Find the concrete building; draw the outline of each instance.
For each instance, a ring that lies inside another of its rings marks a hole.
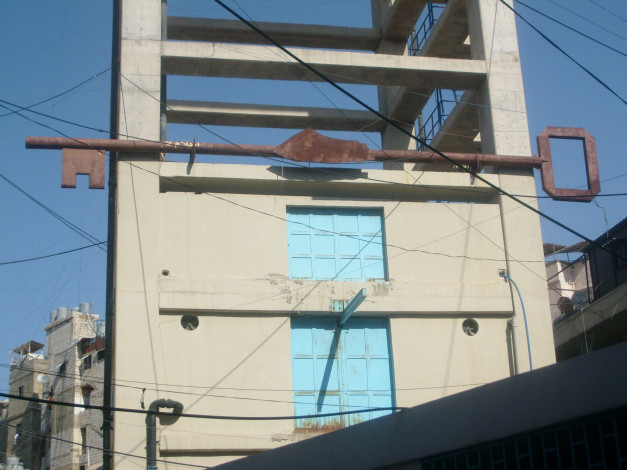
[[[60,307],[51,313],[50,323],[46,327],[46,342],[49,365],[44,394],[54,400],[80,404],[102,404],[104,357],[104,337],[98,315],[93,314],[91,303],[85,302],[74,308]],[[45,460],[46,468],[62,470],[96,469],[102,466],[102,415],[101,411],[60,406],[46,405],[43,414],[43,433],[49,436]]]
[[[610,254],[598,247],[587,243],[579,243],[576,249],[582,252],[590,271],[590,287],[589,301],[581,303],[578,307],[554,324],[554,334],[557,360],[563,360],[622,342],[627,340],[627,219],[624,219],[595,240],[597,244],[610,250]]]
[[[579,242],[569,246],[565,246],[549,244],[545,244],[545,256],[554,258],[545,262],[551,309],[551,320],[555,324],[576,311],[593,300],[594,294],[592,289],[590,268],[587,257],[581,254],[581,250],[588,244],[584,242]],[[575,253],[576,259],[572,260],[559,259],[556,255],[568,254]]]
[[[41,424],[40,417],[40,407],[23,400],[9,400],[6,424],[7,445],[6,449],[7,457],[17,457],[23,462],[26,468],[32,468],[39,463],[41,457],[42,441],[40,433]],[[35,341],[31,340],[16,348],[12,352],[9,382],[9,393],[23,397],[29,397],[42,398],[43,383],[39,378],[39,371],[48,369],[48,360],[41,352],[44,345]]]
[[[296,168],[169,161],[162,154],[119,153],[118,159],[113,383],[132,379],[146,389],[141,401],[157,407],[161,398],[179,401],[187,413],[239,416],[281,416],[308,415],[373,407],[413,406],[528,370],[524,330],[516,326],[521,304],[498,272],[503,269],[519,285],[527,309],[534,366],[541,367],[555,361],[538,217],[472,176],[445,165],[388,163],[381,169]],[[426,2],[419,0],[372,0],[372,28],[345,28],[292,24],[256,23],[300,58],[337,80],[378,86],[379,110],[414,133],[414,123],[435,88],[462,89],[464,97],[432,142],[442,151],[471,151],[507,155],[531,156],[525,109],[514,16],[496,0],[449,0],[419,56],[409,56],[407,42]],[[163,75],[182,75],[212,77],[294,80],[313,79],[237,21],[166,16],[160,0],[121,0],[121,97],[118,112],[120,132],[142,139],[166,140],[167,123],[193,122],[237,126],[350,131],[371,124],[380,132],[383,150],[415,149],[415,142],[400,131],[362,111],[251,103],[212,103],[180,100],[165,89]],[[389,412],[381,410],[340,417],[269,421],[210,420],[174,418],[157,422],[158,457],[172,461],[211,466],[294,442]],[[114,413],[113,451],[142,455],[147,444],[144,416]],[[531,169],[487,168],[481,176],[513,194],[536,194]],[[116,407],[138,408],[141,396],[136,388],[113,387]],[[365,289],[366,298],[343,328],[337,324],[345,306]],[[115,454],[116,468],[129,468],[132,457]]]
[[[8,413],[8,400],[2,400],[0,403],[0,462],[4,462],[4,461],[7,456],[7,440],[8,436],[7,433],[8,427],[6,424],[6,420]]]

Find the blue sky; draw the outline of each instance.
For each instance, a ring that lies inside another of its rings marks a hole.
[[[4,2],[0,26],[0,99],[26,107],[65,91],[88,79],[83,86],[32,109],[106,132],[109,120],[111,2],[106,1],[32,0],[28,2]],[[547,126],[584,127],[596,138],[603,193],[625,192],[627,179],[625,156],[627,107],[523,24],[517,25],[528,112],[520,117],[529,121],[532,148],[535,152],[535,137]],[[44,341],[50,311],[60,306],[76,306],[82,301],[92,301],[96,313],[104,314],[106,256],[103,250],[94,247],[39,261],[0,265],[0,352],[7,352],[0,364],[0,391],[7,388],[9,350],[30,339]],[[107,133],[84,129],[28,113],[28,117],[52,127],[54,131],[28,121],[15,114],[0,117],[0,173],[34,198],[97,239],[106,240],[107,210],[106,190],[89,190],[85,179],[79,179],[78,189],[60,189],[61,151],[25,150],[25,136],[58,136],[54,129],[73,137],[108,138]],[[0,263],[75,249],[93,243],[76,234],[1,178],[0,193],[2,220],[0,227]],[[329,100],[341,107],[358,107],[325,85],[283,83],[174,77],[168,81],[170,99],[232,100],[244,102],[330,106]],[[627,1],[617,0],[525,0],[530,5],[627,54]],[[369,0],[238,0],[238,4],[256,21],[304,22],[369,27]],[[622,96],[627,97],[627,58],[578,36],[520,6],[517,10]],[[626,216],[626,197],[604,197],[591,204],[540,200],[540,209],[593,239]],[[210,127],[217,135],[239,143],[279,144],[296,131],[260,131],[252,129]],[[230,17],[210,0],[169,0],[170,15]],[[168,138],[220,143],[220,138],[195,126],[169,125]],[[557,166],[559,181],[574,186],[582,184],[582,170],[573,159]],[[542,222],[543,235],[546,242],[569,244],[578,238],[549,222]],[[374,106],[377,95],[372,86],[350,86],[350,90]],[[380,139],[374,134],[352,136],[376,148]]]

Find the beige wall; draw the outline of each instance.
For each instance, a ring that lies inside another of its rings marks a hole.
[[[360,288],[369,293],[358,314],[389,317],[397,405],[414,405],[511,375],[513,366],[508,320],[515,313],[522,327],[522,313],[516,292],[498,276],[498,269],[506,269],[522,290],[529,320],[535,368],[555,362],[538,217],[465,173],[432,171],[362,170],[358,179],[310,171],[290,176],[281,168],[235,165],[166,162],[158,155],[121,154],[118,166],[116,257],[114,380],[119,383],[131,380],[146,387],[145,406],[160,397],[181,401],[185,412],[242,416],[292,415],[290,317],[297,315],[331,315],[331,301],[351,299]],[[288,279],[286,206],[314,206],[382,208],[384,214],[389,279],[383,282],[298,281]],[[528,129],[524,118],[524,99],[513,16],[492,9],[497,2],[469,0],[468,10],[472,55],[471,68],[485,69],[488,76],[475,91],[484,107],[479,116],[483,152],[530,156]],[[122,73],[145,91],[122,79],[123,111],[120,105],[121,130],[126,134],[152,140],[161,139],[159,105],[162,50],[185,51],[185,44],[161,44],[161,2],[154,0],[123,1]],[[159,425],[160,458],[208,466],[305,437],[294,432],[293,421],[249,421],[179,419],[176,423]],[[145,456],[145,427],[142,415],[115,413],[114,450]],[[517,194],[535,194],[532,170],[503,170],[481,174],[491,182]],[[141,389],[115,386],[115,406],[139,408]],[[524,347],[524,328],[514,327],[521,373],[529,369]],[[180,324],[182,314],[198,314],[201,325],[194,331],[185,331]],[[411,64],[441,64],[443,78],[458,61],[412,59]],[[460,328],[465,318],[475,318],[479,324],[479,334],[469,337]],[[408,148],[408,143],[387,132],[383,140],[396,148]],[[139,460],[118,455],[115,464],[122,469]],[[210,48],[197,43],[193,48],[205,50],[204,64],[211,62]],[[380,54],[371,54],[374,68],[389,59]],[[399,67],[411,67],[402,56],[396,56]],[[192,71],[198,73],[211,68],[203,66]]]
[[[40,399],[42,396],[42,391],[43,383],[37,380],[38,375],[48,370],[48,360],[41,355],[37,354],[30,354],[22,357],[11,365],[9,384],[9,394],[19,395],[19,389],[23,386],[23,397],[32,397],[35,393]],[[26,409],[28,406],[29,402],[22,400],[13,399],[9,401],[7,416],[7,423],[9,424],[7,432],[7,456],[15,455],[13,443],[16,432],[15,426],[21,423]]]

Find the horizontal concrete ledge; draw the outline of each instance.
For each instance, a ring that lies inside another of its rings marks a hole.
[[[356,185],[352,182],[342,181],[333,181],[332,178],[303,181],[307,174],[306,170],[289,168],[276,170],[283,178],[275,181],[238,179],[179,177],[161,177],[160,182],[160,192],[197,192],[231,194],[246,194],[294,196],[329,198],[337,198],[345,200],[365,200],[376,201],[382,199],[382,184],[366,184]],[[427,202],[436,201],[490,203],[495,202],[495,192],[489,188],[479,188],[475,189],[423,185],[411,186],[392,185],[384,190],[386,199],[407,202]],[[346,169],[345,176],[350,176],[350,172],[361,174],[359,170]],[[342,173],[335,168],[336,173]],[[295,177],[299,180],[289,180]]]
[[[625,407],[627,403],[625,392],[627,388],[627,342],[597,352],[463,392],[400,412],[304,441],[214,467],[225,470],[291,468],[303,470],[319,468],[322,457],[326,469],[350,468],[356,470],[380,468],[441,454],[536,430],[545,427]]]
[[[314,68],[337,82],[346,83],[429,88],[468,89],[477,87],[486,77],[486,69],[484,60],[449,59],[349,52],[328,51],[290,48],[291,52]],[[166,74],[200,76],[304,81],[302,80],[323,81],[320,77],[308,72],[294,60],[272,46],[249,46],[206,43],[165,41],[163,45],[162,58],[162,71]]]
[[[287,106],[190,101],[176,100],[168,100],[167,117],[168,123],[188,124],[220,125],[225,126],[304,129],[308,127],[319,130],[362,131],[373,132],[379,132],[383,130],[384,126],[381,120],[368,111],[328,108]]]
[[[332,300],[351,300],[362,287],[367,290],[368,296],[359,309],[360,315],[371,316],[435,313],[439,312],[445,315],[462,315],[473,314],[504,316],[505,312],[511,312],[511,298],[508,286],[499,280],[492,283],[478,283],[440,282],[422,283],[402,281],[361,282],[300,280],[289,280],[282,276],[242,280],[180,275],[172,272],[168,277],[159,277],[159,309],[164,313],[182,311],[294,315],[302,314],[323,315],[332,315]],[[492,262],[498,265],[504,262]]]
[[[350,200],[360,199],[414,201],[448,201],[496,203],[494,196],[498,193],[493,189],[465,173],[455,172],[443,172],[399,171],[341,168],[332,167],[324,168],[297,168],[251,165],[207,164],[193,164],[190,170],[187,163],[177,162],[163,162],[160,171],[160,192],[194,192],[199,191],[247,194],[274,194],[280,190],[283,195],[291,194],[327,197],[339,195],[344,196]],[[489,181],[498,185],[498,175],[482,174]],[[420,176],[420,185],[411,184]]]
[[[288,23],[262,22],[255,22],[256,26],[277,42],[284,46],[309,47],[313,48],[373,51],[380,42],[380,32],[370,28],[360,28]],[[169,40],[201,41],[268,45],[269,43],[265,38],[239,20],[231,20],[208,18],[174,17],[168,17],[167,24],[167,34]]]

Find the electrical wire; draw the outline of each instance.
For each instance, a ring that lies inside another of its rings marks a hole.
[[[0,265],[6,265],[22,263],[27,262],[49,258],[74,252],[101,245],[107,242],[99,242],[88,245],[68,250],[46,255],[35,257],[4,262],[0,262]]]
[[[93,76],[75,85],[68,89],[53,96],[37,102],[24,108],[26,110],[33,108],[50,101],[65,95],[79,88],[83,85],[91,81],[97,79],[101,75],[111,70],[111,66],[102,71],[97,73]],[[17,111],[12,111],[2,114],[0,114],[0,118],[11,115],[17,113]]]
[[[556,19],[528,5],[520,0],[514,0],[519,4],[532,11],[558,24],[567,29],[588,39],[596,43],[625,57],[627,57],[627,53],[625,53],[606,44],[576,29],[571,27]]]
[[[5,426],[18,429],[20,433],[24,433],[46,439],[51,439],[60,442],[68,443],[77,446],[96,450],[103,452],[103,458],[105,454],[112,455],[119,455],[132,458],[144,460],[148,460],[146,456],[144,456],[118,451],[113,451],[84,443],[68,440],[46,433],[25,429],[24,427],[10,424],[5,421],[0,421],[0,426]],[[209,467],[201,465],[182,463],[169,460],[155,458],[154,461],[174,465],[193,468],[200,468],[208,470]]]
[[[606,249],[598,245],[592,240],[573,229],[517,198],[508,192],[484,178],[480,175],[451,158],[400,126],[386,116],[355,96],[326,76],[291,52],[256,26],[248,21],[228,6],[221,0],[212,0],[234,16],[300,64],[329,84],[346,96],[388,123],[404,134],[416,141],[437,154],[463,171],[470,174],[501,194],[508,197],[518,203],[540,216],[543,217],[571,233],[606,251]],[[499,0],[502,2],[511,9],[503,0]],[[627,105],[627,101],[620,99]]]
[[[598,7],[602,9],[608,13],[613,17],[618,19],[627,24],[627,20],[621,16],[610,10],[595,0],[588,0],[592,3]]]
[[[40,369],[21,366],[17,364],[10,364],[0,363],[0,367],[42,374],[59,378],[81,379],[86,383],[104,384],[104,380],[100,380],[96,377],[87,377],[67,372],[63,374],[45,369]],[[201,396],[212,396],[202,392],[183,392],[150,387],[157,384],[125,379],[115,379],[114,386],[124,388],[134,389],[140,391],[145,390],[149,391]],[[162,386],[190,389],[203,389],[258,392],[274,392],[281,393],[299,391],[294,389],[243,388],[241,387],[219,387],[211,385],[201,386],[197,385],[164,383]],[[385,392],[402,391],[437,390],[448,388],[473,387],[485,385],[485,382],[471,383],[436,386],[410,387],[380,390]],[[237,399],[242,397],[225,395],[227,396],[217,396],[217,398],[230,398]],[[296,403],[300,404],[302,402],[284,401],[276,401],[282,403]],[[121,382],[134,383],[139,385],[129,385],[116,382]],[[260,401],[266,401],[262,399],[257,399]]]
[[[601,79],[570,55],[536,27],[533,25],[523,16],[503,0],[499,0],[519,18],[537,33],[545,40],[585,72],[592,78],[605,88],[612,94],[620,100],[623,104],[627,105],[627,100],[622,97]],[[220,0],[213,0],[216,1]]]
[[[101,250],[106,252],[106,249],[101,246],[107,242],[99,240],[69,221],[34,197],[27,192],[0,172],[0,178],[2,179],[48,213],[79,235],[100,248]]]
[[[560,8],[590,24],[591,24],[604,31],[622,40],[627,41],[627,37],[618,34],[614,32],[595,22],[591,21],[589,17],[583,16],[573,11],[558,3],[553,0],[545,0]]]
[[[55,405],[77,408],[135,414],[163,416],[176,416],[182,418],[202,419],[236,421],[270,421],[291,420],[310,419],[340,416],[383,411],[403,411],[407,409],[406,407],[377,407],[363,408],[356,410],[350,410],[316,414],[317,415],[296,415],[274,416],[246,416],[182,413],[174,415],[156,410],[149,410],[129,408],[113,407],[106,407],[98,405],[69,403],[60,401],[41,399],[30,397],[25,397],[8,393],[0,392],[0,397],[44,404]]]

